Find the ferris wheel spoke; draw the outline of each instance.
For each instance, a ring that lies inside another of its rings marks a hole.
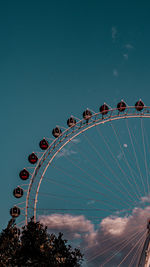
[[[107,142],[105,138],[102,134],[99,128],[96,127],[97,131],[98,131],[99,135],[103,140],[107,148],[111,154],[118,167],[124,176],[126,178],[128,183],[132,189],[135,194],[138,200],[139,199],[140,199],[136,192],[134,185],[133,186],[132,182],[128,176],[127,178],[127,175],[119,163],[119,162],[114,154],[111,149],[109,143],[107,139]],[[125,156],[121,146],[120,144],[120,140],[119,142],[118,137],[115,130],[113,125],[112,124],[111,122],[111,126],[115,134],[115,136],[122,152],[124,156]],[[131,171],[129,167],[129,164],[126,163],[130,171]],[[137,185],[135,181],[136,187]]]
[[[137,258],[136,265],[135,267],[139,267],[139,263],[142,251],[143,251],[144,244],[146,239],[146,234],[145,237],[141,245],[139,254]],[[145,251],[145,253],[146,253],[146,252]]]
[[[72,199],[76,200],[71,202],[71,203],[75,203],[75,204],[79,202],[81,206],[81,200],[86,200],[87,205],[89,205],[88,203],[92,202],[92,203],[93,208],[96,202],[97,205],[97,201],[99,203],[103,203],[103,205],[105,205],[111,208],[110,210],[114,209],[114,206],[107,202],[103,200],[93,198],[89,198],[83,197],[83,194],[79,193],[82,197],[73,196],[54,194],[50,193],[46,193],[40,192],[40,194],[46,197],[48,197],[64,200],[65,202],[69,202],[69,204],[71,199]],[[117,213],[118,214],[128,212],[133,210],[132,208],[128,209],[124,209],[124,208],[121,210],[115,209],[115,210]],[[102,218],[105,216],[100,216],[96,218]]]
[[[96,212],[103,211],[107,212],[109,211],[114,212],[118,211],[116,209],[112,209],[98,208],[90,208],[92,209],[84,208],[37,208],[37,211],[48,211],[57,212],[55,211],[59,212],[58,211],[63,212],[67,212],[69,211],[74,212],[78,211],[81,212],[85,211],[92,212],[98,211]],[[30,208],[33,209],[35,208]]]
[[[115,207],[113,206],[109,203],[103,200],[92,198],[91,199],[96,202],[101,202],[108,206]],[[66,188],[68,184],[66,186],[66,183],[61,184],[60,182],[56,182],[56,180],[52,180],[51,178],[50,182],[52,182],[58,185],[64,187],[62,188]],[[72,189],[72,188],[69,187],[68,190],[78,195],[81,195],[83,198],[84,193],[83,192],[81,193],[77,191]],[[94,191],[94,193],[96,193],[100,194],[102,192],[98,191]],[[126,210],[124,208],[123,206],[123,210]],[[113,204],[116,206],[116,203]],[[131,208],[130,210],[132,210]]]
[[[90,138],[85,135],[86,138],[93,149],[99,157],[104,163],[105,165],[113,175],[114,177],[122,187],[127,193],[129,197],[127,198],[130,199],[131,202],[136,202],[136,200],[130,193],[127,187],[122,183],[120,179],[119,180],[117,175],[108,164],[103,158],[100,154],[99,152],[93,144],[91,140],[88,139]]]
[[[135,248],[138,244],[139,246],[139,244],[144,237],[144,236],[146,232],[145,231],[143,235],[142,233],[142,235],[132,248],[123,259],[118,266],[118,267],[121,266],[122,263],[128,258],[131,253]]]
[[[149,144],[147,133],[146,130],[143,124],[143,130],[145,135],[145,139],[146,139],[147,147],[148,148],[148,154],[150,154],[150,144]],[[148,173],[150,172],[149,168],[148,168]],[[143,123],[144,124],[144,123]],[[147,166],[148,167],[148,166]]]
[[[90,177],[90,179],[102,186],[110,193],[114,195],[115,195],[116,198],[127,204],[127,202],[121,199],[116,192],[113,192],[111,188],[109,188],[111,187],[107,185],[107,186],[103,184],[103,183],[96,179],[88,173],[76,163],[73,162],[75,161],[72,161],[69,157],[65,156],[65,157],[68,161],[72,163],[72,165],[73,165],[84,173],[86,174],[86,177],[83,177],[87,179],[87,175],[89,177]],[[78,183],[81,183],[85,185],[86,186],[88,186],[87,183],[83,182],[83,178],[82,176],[80,180],[76,178],[73,179],[78,180]],[[126,194],[120,190],[123,195],[124,193],[125,197],[127,197]],[[61,167],[60,168],[61,173],[64,168],[62,167]],[[133,200],[130,200],[129,198],[130,203],[132,203],[133,206],[133,201]],[[90,191],[92,187],[93,188],[92,186],[91,188],[91,184],[89,187]],[[97,191],[101,194],[105,194],[103,193],[99,191]],[[53,167],[58,169],[58,167],[55,166]],[[134,202],[136,205],[137,203],[134,201]],[[66,175],[68,175],[67,172]],[[130,206],[130,204],[128,205]]]
[[[122,242],[123,244],[120,248],[120,243],[119,245],[119,249],[111,256],[104,262],[103,263],[101,266],[103,266],[107,263],[111,261],[114,257],[118,255],[118,253],[124,250],[131,242],[131,245],[134,240],[134,243],[136,239],[140,237],[142,239],[144,237],[145,233],[145,228],[143,232],[143,230],[139,232],[136,232],[136,235],[135,233],[132,235],[130,236],[132,237],[127,240],[124,241],[126,242]],[[117,266],[121,266],[119,265],[121,264],[117,265]],[[142,233],[142,238],[141,236]],[[143,233],[144,231],[144,235]]]
[[[74,197],[66,195],[67,196],[58,195],[60,194],[56,195],[52,194],[44,193],[41,192],[40,194],[47,197],[48,196],[50,197],[64,200],[65,202],[69,202],[69,204],[71,199],[72,199],[76,200],[71,202],[72,203],[77,203],[79,202],[81,206],[81,200],[85,200],[87,201],[86,204],[87,202],[87,206],[89,201],[91,202],[92,200],[92,204],[93,206],[96,202],[97,205],[97,202],[102,203],[104,204],[102,205],[105,205],[109,207],[114,208],[114,206],[107,202],[103,200],[93,198],[89,198],[83,197],[83,194],[78,193],[81,195],[82,195],[82,197],[78,197],[78,200],[76,195],[75,197]]]
[[[111,236],[108,234],[107,233],[108,237],[102,239],[100,243],[100,246],[103,246],[101,245],[105,246],[104,243],[108,241],[112,241],[112,236]],[[88,248],[87,246],[85,252],[87,252],[87,254],[90,247],[89,245]],[[130,236],[132,232],[129,232],[127,236],[126,234],[126,238],[128,235]],[[135,230],[137,230],[138,229],[139,231],[139,227],[136,227]],[[110,249],[112,248],[111,246]],[[115,239],[115,238],[114,237],[114,239]]]
[[[93,186],[89,185],[85,182],[84,183],[83,179],[79,179],[75,178],[76,181],[84,186],[88,187],[88,189],[92,192],[97,193],[95,194],[101,195],[105,197],[107,199],[108,196],[105,193],[95,189]],[[81,187],[76,185],[69,184],[65,182],[61,183],[59,180],[57,183],[56,179],[49,178],[48,180],[49,180],[57,184],[58,185],[63,186],[67,186],[71,189],[68,190],[73,191],[75,190],[72,190],[72,187],[76,188],[81,189]],[[115,197],[119,199],[119,201],[120,201],[124,204],[128,204],[124,201],[118,196],[107,188],[106,188],[109,193],[111,192]],[[61,173],[63,170],[63,168],[60,168]],[[79,194],[83,195],[83,191],[82,193]],[[71,177],[73,177],[72,175]],[[113,200],[115,200],[114,198]],[[129,206],[131,206],[130,204]]]
[[[145,231],[145,229],[141,231],[140,232],[138,228],[138,231],[134,232],[133,234],[129,233],[126,236],[123,240],[115,242],[110,246],[99,252],[98,252],[89,259],[88,258],[88,262],[90,262],[98,257],[100,257],[100,256],[108,254],[112,252],[112,250],[116,250],[117,248],[117,251],[112,254],[114,255],[112,255],[99,266],[103,266],[113,258],[128,245],[135,239],[137,238],[137,235],[139,235]]]
[[[24,221],[26,220],[23,220],[21,221],[15,225],[19,226],[18,227],[26,222]]]
[[[113,208],[115,207],[113,206],[107,202],[103,200],[93,198],[79,197],[78,196],[78,200],[76,196],[74,197],[66,195],[66,196],[61,195],[57,194],[58,195],[51,194],[40,192],[40,194],[46,197],[50,197],[58,199],[61,199],[65,201],[65,202],[69,202],[69,204],[71,199],[72,199],[76,200],[71,202],[74,203],[78,203],[78,201],[81,205],[81,200],[87,201],[87,205],[90,200],[90,202],[92,201],[93,206],[95,201],[96,202],[102,203],[107,206]]]
[[[81,152],[79,149],[77,149],[79,153],[83,156],[85,160],[91,164],[98,173],[99,174],[101,175],[109,182],[114,186],[115,186],[115,187],[117,191],[118,192],[122,194],[124,194],[123,190],[122,192],[121,190],[118,185],[119,184],[114,183],[114,181],[109,178],[98,168],[97,167],[94,163],[93,165],[93,162],[90,161],[86,155],[85,157],[85,153],[83,149],[82,150]],[[127,205],[128,205],[128,204],[126,201]]]
[[[137,249],[136,249],[134,254],[128,267],[132,267],[133,265],[134,262],[136,265],[136,261],[138,265],[138,255],[140,254],[140,250],[141,251],[145,241],[144,239],[143,241],[141,241],[137,247]]]
[[[145,142],[144,134],[143,127],[143,121],[141,117],[141,127],[142,139],[143,143],[144,157],[145,167],[146,171],[147,185],[148,191],[148,195],[150,195],[149,182],[148,172],[147,161],[146,153]]]
[[[134,154],[135,159],[137,168],[141,178],[142,185],[143,185],[144,193],[146,196],[146,192],[144,182],[140,168],[138,161],[137,155],[135,149],[131,133],[128,123],[128,122],[126,119],[126,124],[130,140]]]
[[[134,142],[138,152],[137,151],[139,160],[142,160],[143,158],[143,151],[142,153],[141,148],[136,136],[133,129],[132,128],[132,131],[130,127],[131,136],[134,140]],[[130,154],[131,159],[132,157],[132,155]],[[137,169],[137,166],[136,167]]]
[[[126,156],[125,155],[124,151],[121,145],[117,132],[114,125],[111,123],[111,126],[112,128],[117,141],[117,143],[118,143],[123,155],[123,159],[126,164],[126,165],[128,168],[132,177],[138,192],[140,196],[140,198],[138,195],[139,201],[141,197],[142,197],[141,192],[137,183],[136,182],[134,174],[133,176],[133,171],[128,161]]]

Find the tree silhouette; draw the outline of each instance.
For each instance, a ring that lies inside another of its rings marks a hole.
[[[16,252],[20,249],[20,245],[19,236],[20,233],[15,224],[15,220],[13,219],[11,219],[8,224],[6,229],[2,231],[2,232],[0,235],[0,266],[15,266],[16,254]]]
[[[21,234],[18,232],[13,220],[10,221],[6,229],[1,233],[0,238],[0,260],[1,266],[16,266],[23,267],[21,266],[52,267],[79,267],[83,260],[83,256],[78,248],[72,249],[70,245],[67,245],[67,241],[62,238],[64,234],[60,233],[57,238],[54,234],[49,234],[47,231],[47,227],[45,227],[39,222],[34,222],[34,218],[31,218],[30,222],[22,228],[22,232]]]

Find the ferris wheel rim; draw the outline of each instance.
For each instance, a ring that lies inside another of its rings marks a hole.
[[[97,121],[91,119],[95,116],[103,115],[102,114],[101,112],[100,112],[92,114],[91,118],[89,123],[85,123],[86,119],[82,119],[77,122],[77,125],[84,124],[83,129],[82,127],[74,129],[74,127],[69,127],[64,131],[62,133],[60,137],[64,137],[63,141],[59,141],[63,145],[57,150],[56,150],[54,155],[48,162],[42,173],[41,177],[38,183],[36,192],[35,196],[34,205],[33,211],[34,209],[34,219],[36,222],[36,210],[37,202],[40,186],[44,177],[46,171],[51,163],[60,151],[70,142],[76,137],[83,133],[84,132],[98,125],[108,123],[112,121],[133,118],[150,118],[150,107],[145,105],[143,111],[138,113],[134,112],[133,114],[128,113],[130,110],[135,109],[135,106],[127,106],[127,112],[122,113],[111,116],[114,111],[118,111],[118,109],[117,108],[111,109],[109,109],[110,116],[106,116],[103,118],[97,119]],[[29,184],[28,189],[26,200],[25,213],[25,222],[27,225],[28,219],[28,205],[31,189],[34,182],[34,180],[40,168],[45,160],[43,160],[44,157],[50,148],[54,145],[55,147],[54,149],[58,147],[55,145],[59,139],[59,137],[52,141],[48,148],[43,154],[35,167]],[[64,140],[66,140],[68,136],[66,133],[69,132],[70,128],[72,130],[70,135],[75,132],[78,132],[75,134],[65,142],[63,143]],[[46,158],[51,154],[49,152]],[[144,113],[145,110],[147,110],[147,113]]]

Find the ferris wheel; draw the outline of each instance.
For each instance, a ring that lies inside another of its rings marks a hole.
[[[114,109],[105,103],[100,107],[98,113],[87,108],[83,113],[83,118],[79,119],[72,115],[67,121],[67,128],[61,127],[57,125],[52,131],[52,136],[44,138],[39,142],[40,151],[37,149],[29,155],[28,160],[30,165],[20,171],[19,176],[23,183],[14,189],[13,194],[16,199],[23,199],[23,201],[15,204],[10,210],[11,217],[18,218],[18,225],[26,224],[33,215],[35,221],[38,220],[47,225],[49,230],[53,232],[61,231],[72,240],[73,244],[79,245],[86,258],[87,266],[149,266],[149,234],[150,200],[150,186],[149,182],[150,170],[149,164],[150,160],[150,145],[149,141],[150,131],[150,107],[144,105],[141,99],[133,106],[129,106],[122,99]]]

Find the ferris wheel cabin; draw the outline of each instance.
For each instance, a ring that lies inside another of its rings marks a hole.
[[[13,192],[14,197],[19,198],[21,198],[23,195],[23,189],[20,187],[18,187],[14,189]]]
[[[83,113],[83,117],[85,120],[89,120],[91,118],[92,114],[90,110],[86,109]]]
[[[35,164],[38,160],[38,158],[34,152],[30,154],[28,158],[28,160],[31,164]]]
[[[76,120],[72,117],[70,117],[67,121],[67,123],[68,127],[72,127],[76,125]]]
[[[109,107],[104,103],[100,108],[101,109],[99,109],[102,115],[106,115],[108,112],[109,111]]]
[[[19,175],[22,180],[27,180],[29,177],[29,173],[25,168],[21,171],[20,171]]]
[[[58,138],[61,134],[62,132],[60,128],[58,127],[57,127],[53,129],[52,133],[55,138]]]
[[[124,101],[122,101],[118,103],[117,106],[118,111],[121,112],[125,111],[126,107],[126,105]]]
[[[137,111],[142,111],[144,107],[144,104],[141,100],[140,98],[140,100],[136,102],[135,107]]]
[[[44,138],[40,141],[39,145],[42,150],[46,150],[47,149],[49,145],[47,140]]]
[[[14,207],[10,209],[10,214],[13,218],[17,218],[20,214],[20,209],[16,206],[14,206]]]

